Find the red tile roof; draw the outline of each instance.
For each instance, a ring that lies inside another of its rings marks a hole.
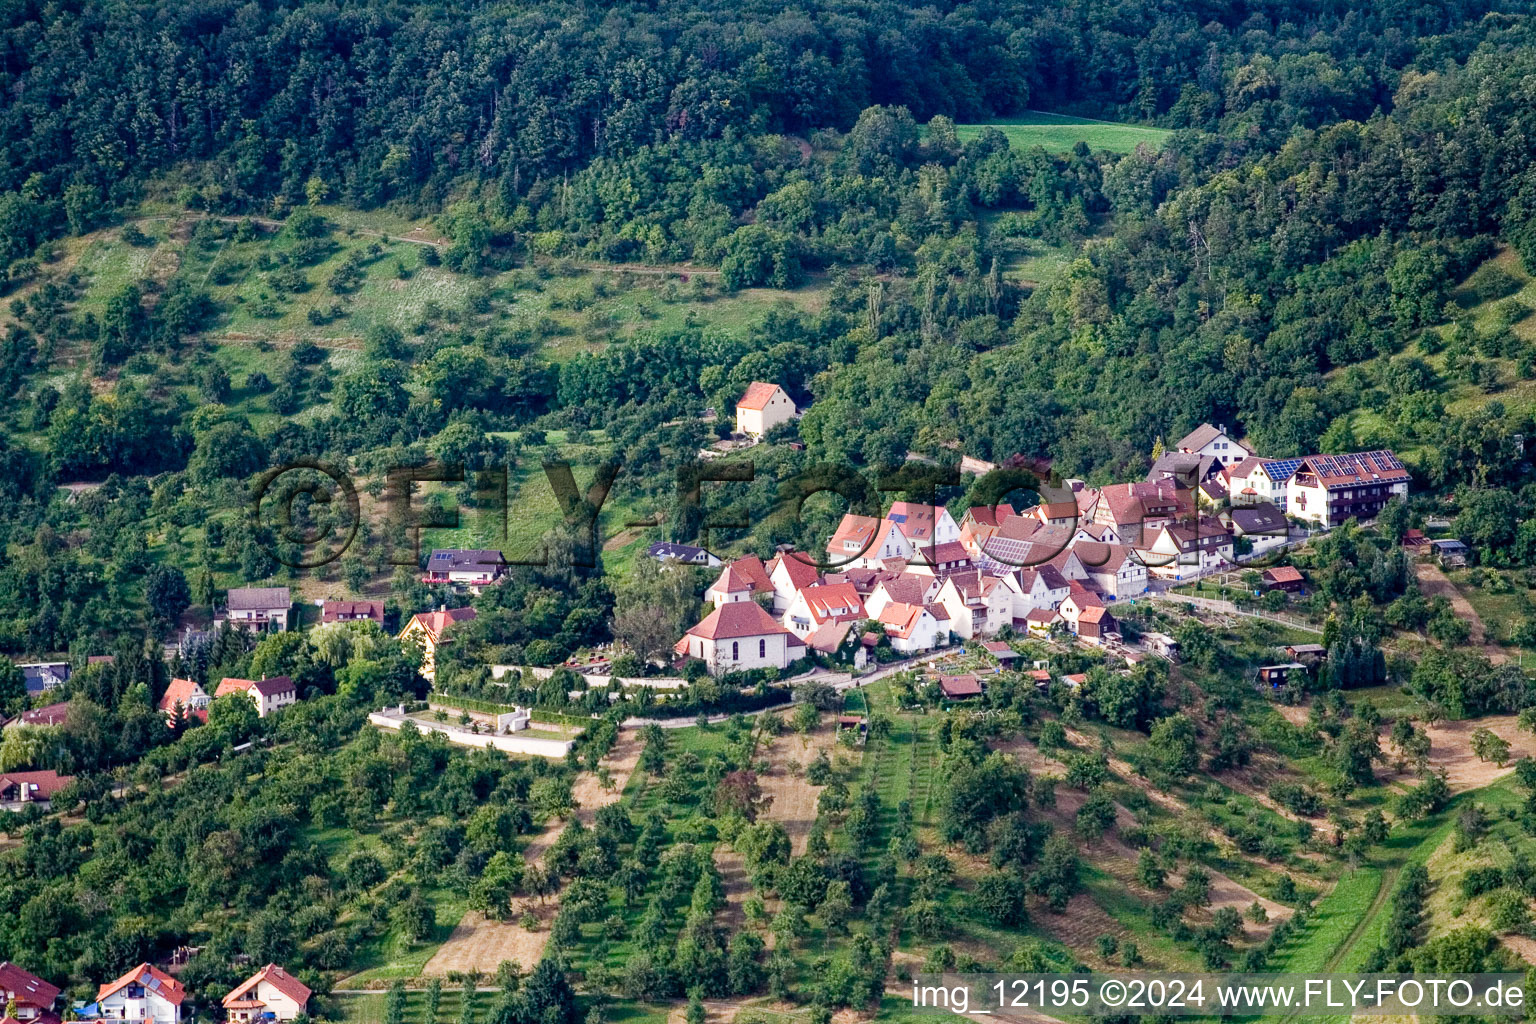
[[[438,639],[452,626],[460,622],[473,620],[476,616],[475,610],[470,607],[459,608],[420,613],[413,616],[412,622],[420,622],[434,640]]]
[[[26,789],[36,798],[50,798],[55,795],[75,778],[71,776],[63,776],[52,770],[39,770],[35,771],[0,773],[0,790],[13,785]]]
[[[748,387],[743,397],[738,403],[737,408],[742,409],[760,411],[764,409],[776,392],[782,390],[778,384],[759,382],[752,382]]]
[[[96,998],[98,1002],[130,984],[137,983],[154,992],[173,1005],[179,1006],[185,997],[185,988],[180,982],[147,962],[139,965],[113,981],[100,986]]]
[[[765,593],[773,589],[768,572],[761,559],[754,555],[749,555],[734,561],[728,565],[710,589],[715,592],[724,594],[744,592],[751,593]]]
[[[34,1006],[44,1009],[50,1009],[60,993],[60,989],[12,963],[7,961],[0,964],[0,995],[15,998],[18,1003]]]
[[[362,618],[366,618],[376,622],[382,623],[384,615],[384,601],[333,601],[327,600],[322,608],[322,622],[327,623]]]
[[[878,619],[886,628],[886,632],[901,639],[910,639],[925,609],[919,606],[893,600],[882,608]]]
[[[1266,580],[1272,583],[1303,582],[1304,578],[1301,572],[1293,566],[1277,566],[1265,570],[1263,574]]]
[[[798,552],[789,552],[775,555],[765,568],[770,579],[777,570],[782,567],[788,577],[793,588],[797,591],[813,584],[818,578],[818,569],[815,563],[805,554]]]
[[[724,603],[688,631],[689,635],[712,640],[730,639],[751,636],[775,635],[789,632],[766,611],[753,600]]]
[[[827,545],[826,550],[835,560],[842,561],[850,560],[860,555],[877,541],[876,531],[883,528],[882,521],[871,517],[849,513],[844,515],[833,535]],[[854,542],[854,548],[845,547],[847,542]]]
[[[225,1007],[230,1007],[232,1003],[241,1002],[248,993],[254,994],[259,984],[264,981],[298,1004],[301,1008],[305,1006],[312,993],[310,989],[280,967],[270,963],[225,996],[222,1002]],[[261,1005],[259,1000],[252,1000]]]
[[[184,710],[190,710],[192,698],[203,689],[193,680],[178,678],[173,678],[167,689],[158,704],[158,709],[169,714],[179,701]]]
[[[61,702],[22,712],[13,720],[14,724],[33,726],[54,726],[63,724],[66,719],[69,706],[69,702]]]
[[[894,524],[903,536],[912,541],[932,541],[934,537],[935,525],[941,510],[932,505],[903,501],[895,501],[884,519]]]
[[[865,618],[865,613],[862,599],[851,583],[836,583],[806,588],[801,593],[809,608],[813,621],[820,625],[830,621],[846,621]]]
[[[805,646],[826,654],[833,654],[842,647],[857,620],[847,619],[822,625],[808,634],[805,639]]]

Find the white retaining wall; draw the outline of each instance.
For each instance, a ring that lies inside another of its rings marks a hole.
[[[575,740],[557,740],[521,736],[516,734],[496,735],[489,733],[476,733],[443,723],[426,722],[375,711],[369,715],[368,720],[374,726],[399,731],[404,721],[411,721],[422,733],[440,733],[451,743],[473,748],[482,748],[488,745],[502,752],[562,759],[574,745]]]

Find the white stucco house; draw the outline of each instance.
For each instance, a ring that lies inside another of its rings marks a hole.
[[[878,618],[890,640],[892,649],[902,654],[914,654],[931,650],[940,644],[939,622],[928,608],[899,602],[891,602],[882,609]],[[947,643],[947,625],[944,638]]]
[[[296,685],[290,677],[281,676],[252,680],[227,677],[221,681],[214,694],[215,699],[233,693],[246,693],[253,701],[259,717],[265,717],[282,708],[297,702]]]
[[[736,407],[736,432],[753,437],[761,437],[777,426],[794,418],[796,414],[796,407],[793,401],[782,387],[775,383],[752,382]]]
[[[797,594],[804,588],[814,585],[819,579],[819,570],[809,556],[802,553],[790,551],[775,555],[765,567],[773,590],[773,611],[780,616],[787,610]]]
[[[118,978],[99,987],[95,1005],[98,1019],[153,1022],[157,1024],[180,1024],[186,991],[181,982],[146,962],[134,967]]]
[[[1207,423],[1200,425],[1179,441],[1176,447],[1179,452],[1211,457],[1225,465],[1237,464],[1251,456],[1252,452],[1243,444],[1227,434],[1224,425],[1214,426]]]
[[[234,1024],[271,1020],[291,1021],[305,1011],[312,992],[309,988],[275,964],[268,964],[227,994],[222,1001],[228,1021]]]
[[[938,591],[937,601],[949,614],[951,632],[965,639],[993,635],[1004,626],[1013,624],[1014,591],[999,578],[972,571],[949,575]]]
[[[798,637],[804,639],[822,626],[834,623],[863,620],[866,616],[863,601],[852,584],[844,582],[812,586],[799,591],[782,617],[783,625]]]
[[[754,600],[724,603],[687,632],[674,647],[677,655],[700,658],[714,675],[760,668],[782,669],[806,655],[805,642],[778,622]]]

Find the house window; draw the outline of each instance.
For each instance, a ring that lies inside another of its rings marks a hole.
[[[766,638],[760,638],[759,643],[759,658],[766,658]]]
[[[732,646],[732,661],[739,660],[739,643],[733,641]]]

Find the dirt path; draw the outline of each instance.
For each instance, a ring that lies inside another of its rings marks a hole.
[[[1508,654],[1497,646],[1486,642],[1486,631],[1483,623],[1475,609],[1438,566],[1425,562],[1415,562],[1414,570],[1421,592],[1427,597],[1442,596],[1449,601],[1457,617],[1467,621],[1471,629],[1469,642],[1480,650],[1492,663],[1498,664],[1508,660]]]
[[[445,976],[451,972],[492,971],[504,960],[514,961],[527,970],[540,961],[548,940],[548,929],[558,907],[558,900],[515,900],[508,920],[492,920],[475,911],[468,911],[441,947],[432,956],[423,969],[423,976]],[[610,773],[611,788],[603,787],[595,773],[582,772],[571,790],[577,809],[573,818],[590,827],[599,808],[618,801],[628,780],[638,763],[642,745],[638,732],[621,729],[617,742],[600,764]],[[526,863],[535,866],[568,826],[570,820],[557,820],[527,844],[523,852]],[[523,928],[521,917],[530,913],[539,921],[535,930]]]

